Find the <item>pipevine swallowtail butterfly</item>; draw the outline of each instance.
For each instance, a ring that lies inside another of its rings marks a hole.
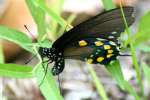
[[[65,59],[75,59],[79,60],[86,61],[91,64],[99,64],[106,65],[110,63],[111,61],[116,60],[116,57],[120,55],[119,47],[118,38],[125,28],[125,26],[120,7],[112,10],[104,12],[93,17],[87,20],[76,26],[72,29],[66,32],[53,43],[51,48],[47,48],[41,47],[39,49],[39,53],[41,57],[42,58],[47,57],[48,59],[47,63],[49,64],[50,63],[55,62],[53,67],[51,71],[53,75],[58,75],[63,71],[65,64]],[[129,27],[134,21],[133,13],[134,11],[133,7],[123,7],[124,14],[128,25]]]

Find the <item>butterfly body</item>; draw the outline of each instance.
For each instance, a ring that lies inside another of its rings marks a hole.
[[[105,12],[94,17],[76,26],[72,29],[69,31],[65,33],[60,37],[53,43],[52,48],[46,48],[40,47],[39,50],[39,54],[40,54],[42,58],[47,57],[48,59],[48,64],[52,62],[55,62],[53,67],[52,69],[52,73],[53,75],[57,75],[61,73],[63,71],[65,63],[65,59],[75,59],[85,61],[92,64],[101,64],[106,65],[110,63],[111,61],[116,60],[117,56],[119,56],[119,47],[118,38],[123,30],[124,32],[125,27],[121,11],[119,8],[113,10]],[[123,8],[127,23],[129,25],[131,25],[134,21],[134,19],[132,15],[133,13],[133,8],[131,7],[125,7]]]
[[[39,53],[41,56],[41,58],[47,57],[49,59],[45,62],[50,63],[55,62],[55,63],[52,69],[52,73],[53,75],[57,75],[63,71],[65,62],[64,61],[63,52],[59,52],[54,48],[44,48],[40,47],[38,53],[39,51]]]

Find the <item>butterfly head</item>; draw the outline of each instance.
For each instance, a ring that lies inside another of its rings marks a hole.
[[[56,49],[54,48],[48,48],[40,47],[38,51],[41,57],[42,58],[46,57],[53,62],[54,60],[55,62],[56,56]]]
[[[62,52],[56,52],[58,51],[54,48],[46,48],[40,47],[38,52],[39,52],[40,55],[42,59],[43,58],[45,57],[48,58],[48,62],[55,62],[53,67],[51,71],[54,76],[59,74],[63,71],[64,67],[64,58]]]

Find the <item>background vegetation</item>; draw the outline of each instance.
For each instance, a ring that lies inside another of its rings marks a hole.
[[[70,24],[74,19],[76,16],[72,14],[65,20],[61,17],[62,9],[64,2],[64,0],[58,0],[56,4],[53,8],[49,8],[49,7],[45,1],[46,0],[26,0],[26,2],[31,13],[37,26],[38,32],[38,39],[37,37],[38,42],[37,43],[33,43],[33,41],[27,36],[23,33],[19,31],[9,28],[5,26],[0,26],[0,38],[8,40],[17,44],[26,50],[33,54],[37,54],[39,59],[39,61],[34,67],[30,66],[21,65],[15,64],[10,64],[4,63],[2,50],[0,50],[0,63],[1,61],[0,68],[0,73],[1,77],[22,78],[31,78],[36,77],[38,81],[38,84],[40,84],[44,75],[44,73],[43,69],[41,65],[41,59],[37,51],[39,46],[46,47],[51,47],[52,41],[54,41],[58,36],[62,35],[62,34],[65,29],[69,30],[72,26]],[[127,29],[127,31],[123,34],[127,34],[127,38],[124,42],[124,47],[127,47],[127,45],[130,45],[130,49],[132,57],[133,65],[136,72],[137,85],[141,88],[139,94],[128,81],[126,81],[123,75],[119,61],[116,61],[108,66],[106,66],[107,69],[115,80],[122,90],[127,92],[133,96],[134,96],[136,100],[146,99],[147,98],[144,92],[144,88],[143,84],[142,77],[146,78],[150,85],[150,69],[148,64],[144,61],[140,61],[137,57],[136,50],[138,49],[142,52],[150,52],[150,48],[148,44],[146,44],[150,37],[150,33],[149,35],[150,29],[149,27],[150,23],[150,12],[147,12],[141,19],[138,26],[138,31],[132,35],[129,29]],[[63,100],[63,97],[61,95],[56,81],[50,72],[49,71],[44,80],[44,82],[39,87],[42,93],[47,100]],[[104,88],[96,74],[96,73],[91,65],[89,65],[88,68],[91,74],[96,87],[99,94],[103,100],[108,100],[109,98]],[[115,6],[111,0],[103,0],[103,4],[104,4],[106,10],[109,10],[115,8]],[[47,41],[47,36],[51,36],[51,40]],[[46,20],[46,16],[47,16],[52,19],[50,20]],[[120,6],[122,7],[121,3]]]

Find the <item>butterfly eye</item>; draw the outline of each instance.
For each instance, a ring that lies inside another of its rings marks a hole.
[[[38,51],[41,57],[48,57],[48,56],[50,53],[50,48],[46,48],[40,47]]]

